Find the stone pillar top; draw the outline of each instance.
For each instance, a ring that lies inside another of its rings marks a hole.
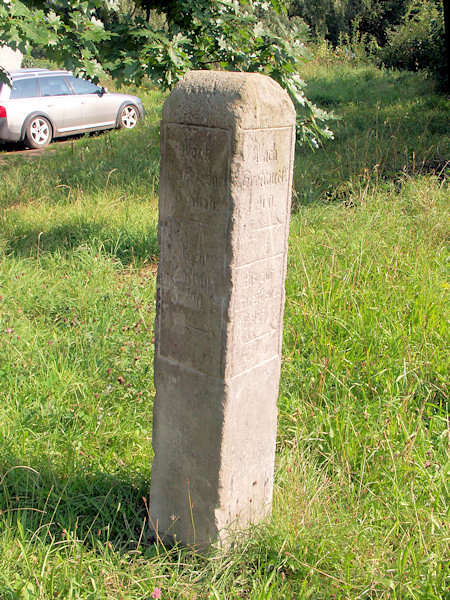
[[[295,109],[286,91],[268,76],[257,73],[200,71],[189,71],[172,91],[165,103],[162,115],[165,122],[180,123],[227,129],[260,129],[289,126],[295,121]]]

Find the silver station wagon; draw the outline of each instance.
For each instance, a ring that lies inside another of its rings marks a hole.
[[[0,83],[0,142],[13,142],[22,141],[31,148],[41,148],[47,146],[52,139],[70,135],[115,128],[134,128],[138,120],[144,117],[144,108],[140,99],[132,95],[109,93],[106,89],[86,80],[74,77],[70,71],[53,71],[45,69],[20,69],[10,73],[11,85]]]

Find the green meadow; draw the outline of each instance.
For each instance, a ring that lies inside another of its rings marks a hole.
[[[391,72],[360,64],[323,60],[304,66],[310,99],[335,114],[335,138],[316,151],[297,148],[289,252],[273,512],[269,520],[241,534],[229,552],[214,548],[204,557],[187,548],[155,546],[148,544],[148,510],[152,457],[153,359],[159,160],[159,122],[164,95],[149,87],[135,90],[146,106],[147,116],[137,129],[75,139],[35,157],[0,155],[0,600],[149,600],[159,588],[163,600],[401,599],[444,600],[450,598],[450,503],[449,338],[449,100],[436,93],[432,80],[416,74]]]

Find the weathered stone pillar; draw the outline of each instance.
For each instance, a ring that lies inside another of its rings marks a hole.
[[[277,419],[277,401],[280,371],[285,278],[295,134],[295,111],[287,94],[278,84],[264,75],[226,72],[196,71],[187,74],[171,93],[164,106],[161,130],[161,162],[159,220],[160,263],[158,271],[155,363],[156,395],[153,432],[154,459],[150,495],[150,512],[159,536],[202,547],[217,539],[225,539],[229,528],[257,522],[271,510]]]

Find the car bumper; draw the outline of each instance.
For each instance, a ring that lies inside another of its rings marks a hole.
[[[7,119],[3,117],[0,121],[0,142],[14,142],[20,140],[20,132],[19,134],[11,130],[8,126]]]

